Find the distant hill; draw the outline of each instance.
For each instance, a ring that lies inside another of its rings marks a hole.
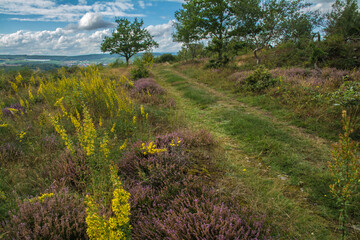
[[[102,54],[88,54],[90,55],[67,56],[45,55],[0,55],[0,68],[7,70],[15,70],[21,68],[26,67],[30,69],[34,69],[49,70],[63,66],[70,66],[77,65],[82,66],[92,64],[100,64],[107,65],[113,62],[117,59],[121,59],[124,61],[126,60],[118,55]],[[159,56],[165,53],[152,53],[156,56]],[[134,56],[141,56],[141,53]]]

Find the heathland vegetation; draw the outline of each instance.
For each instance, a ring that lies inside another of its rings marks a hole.
[[[290,239],[360,239],[360,159],[359,155],[360,57],[360,12],[355,0],[336,1],[328,15],[304,10],[310,7],[301,1],[274,1],[190,0],[174,15],[177,20],[174,40],[182,42],[184,46],[177,55],[166,54],[156,57],[148,51],[128,65],[118,60],[109,66],[65,67],[50,71],[22,70],[18,72],[0,71],[0,211],[0,239]],[[125,54],[129,64],[131,55],[156,44],[146,32],[142,32],[142,21],[131,22],[120,18],[116,23],[125,28],[103,41],[102,50]],[[122,46],[126,37],[133,37],[132,24],[146,39],[150,46],[137,46],[127,55],[128,46]]]

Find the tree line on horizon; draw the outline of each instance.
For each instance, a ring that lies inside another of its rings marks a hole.
[[[341,68],[352,68],[360,66],[360,16],[359,7],[356,0],[336,0],[329,12],[311,11],[311,5],[302,0],[187,0],[175,14],[176,21],[174,25],[176,31],[173,35],[173,41],[184,43],[177,57],[184,60],[194,59],[200,56],[210,57],[209,67],[220,67],[226,65],[234,57],[251,51],[256,59],[256,64],[260,64],[262,60],[260,56],[264,50],[274,49],[276,59],[271,60],[275,64],[284,66],[304,64],[316,68],[327,66]],[[143,21],[136,18],[132,23],[124,17],[116,20],[118,25],[111,37],[105,37],[101,47],[101,51],[119,55],[125,58],[128,66],[129,59],[137,53],[143,51],[148,51],[158,46],[150,34],[143,26]]]

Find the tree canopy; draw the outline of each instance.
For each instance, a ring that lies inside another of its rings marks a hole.
[[[183,9],[176,12],[175,17],[177,21],[176,26],[177,31],[174,35],[174,39],[190,46],[190,44],[201,40],[209,40],[207,49],[217,54],[217,61],[222,62],[226,59],[226,51],[230,52],[229,43],[234,39],[248,42],[253,47],[254,55],[258,61],[257,51],[265,47],[276,44],[285,39],[298,39],[304,36],[311,38],[313,29],[315,25],[311,13],[302,11],[308,5],[302,0],[201,0],[188,0],[183,5]]]
[[[348,0],[344,1],[340,0],[336,0],[332,7],[332,11],[327,14],[328,27],[325,30],[328,35],[340,35],[346,39],[355,38],[359,38],[360,34],[360,15],[359,8],[355,0]]]
[[[121,18],[114,21],[118,24],[116,30],[112,32],[112,37],[105,37],[101,46],[101,52],[110,52],[110,54],[118,54],[121,56],[125,57],[127,65],[129,64],[129,59],[136,54],[142,51],[147,51],[153,47],[157,47],[158,45],[153,39],[149,32],[143,27],[143,20],[139,21],[136,17],[133,23],[125,18]]]

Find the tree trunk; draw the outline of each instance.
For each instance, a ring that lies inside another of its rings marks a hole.
[[[128,67],[129,65],[129,60],[130,58],[128,56],[124,57],[126,58],[126,63]]]
[[[318,73],[320,76],[322,74],[322,70],[317,66],[317,61],[315,61],[314,64],[314,68]]]
[[[261,50],[263,48],[256,48],[253,52],[256,59],[257,65],[261,64],[260,63],[260,59],[257,54],[257,51]]]

